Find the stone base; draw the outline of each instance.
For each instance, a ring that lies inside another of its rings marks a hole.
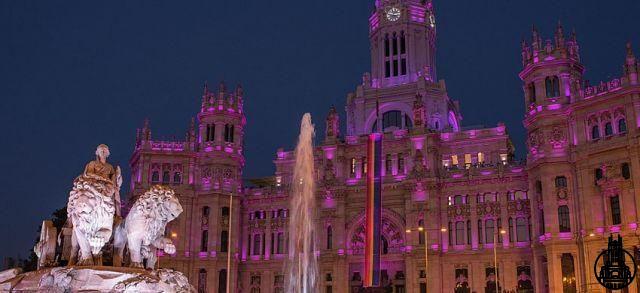
[[[0,292],[188,292],[196,292],[194,288],[190,285],[185,275],[177,271],[168,269],[150,270],[127,268],[87,266],[88,267],[71,266],[65,267],[45,268],[37,271],[18,274],[18,271],[10,271],[0,272]]]

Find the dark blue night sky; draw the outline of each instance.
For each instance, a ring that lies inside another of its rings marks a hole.
[[[106,142],[111,148],[111,162],[123,166],[128,174],[128,160],[133,148],[136,129],[149,117],[155,138],[183,138],[191,117],[198,112],[204,80],[214,87],[223,79],[230,88],[241,82],[245,91],[245,107],[248,123],[246,141],[246,177],[268,176],[273,172],[272,160],[278,147],[292,148],[302,113],[311,112],[322,136],[326,112],[332,104],[339,108],[343,123],[345,97],[360,81],[370,62],[367,21],[374,0],[282,1],[163,1],[55,1],[7,0],[0,2],[0,120],[2,127],[0,150],[0,256],[26,256],[33,245],[39,223],[54,210],[65,205],[72,180],[92,158],[96,145]],[[438,33],[438,76],[446,80],[449,96],[460,101],[465,125],[506,123],[521,159],[524,153],[523,104],[521,84],[516,74],[521,67],[520,40],[530,38],[531,25],[536,24],[545,38],[551,38],[556,24],[561,19],[567,33],[576,28],[587,78],[594,83],[620,75],[627,41],[634,43],[640,56],[640,28],[637,22],[640,1],[551,0],[531,1],[496,0],[466,1],[434,0]]]

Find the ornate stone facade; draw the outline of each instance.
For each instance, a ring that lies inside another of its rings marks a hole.
[[[637,62],[629,46],[622,77],[592,88],[583,81],[578,42],[574,34],[566,39],[560,26],[553,41],[544,42],[534,29],[532,45],[524,43],[522,79],[527,112],[524,121],[528,134],[527,163],[514,160],[514,150],[504,125],[471,129],[462,128],[458,102],[450,99],[443,80],[436,80],[435,53],[436,25],[431,1],[403,0],[376,0],[376,9],[370,18],[372,69],[346,101],[346,134],[342,137],[338,111],[331,109],[326,120],[326,135],[316,148],[318,220],[316,241],[323,292],[353,292],[362,285],[366,147],[366,133],[383,130],[383,283],[398,292],[446,292],[459,288],[463,292],[495,290],[494,245],[498,256],[499,286],[507,291],[519,288],[528,292],[559,292],[573,289],[592,292],[600,291],[590,269],[599,249],[605,248],[608,233],[622,233],[629,248],[638,245],[637,228],[640,197],[634,186],[640,184],[639,142],[640,98]],[[139,132],[131,162],[132,174],[131,192],[134,198],[153,184],[172,184],[184,208],[183,214],[166,228],[176,244],[177,254],[160,256],[160,266],[182,270],[200,292],[225,292],[228,243],[232,247],[231,292],[284,292],[284,259],[287,252],[289,188],[294,162],[293,152],[280,149],[275,153],[275,175],[242,185],[244,116],[242,87],[230,93],[221,85],[215,94],[205,87],[201,109],[183,141],[166,142],[153,140],[148,123]],[[425,271],[425,245],[428,249],[429,265]]]

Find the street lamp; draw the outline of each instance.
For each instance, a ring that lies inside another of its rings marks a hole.
[[[410,233],[413,231],[423,232],[425,250],[424,248],[425,271],[424,269],[425,275],[425,288],[428,288],[427,280],[428,266],[428,236],[427,231],[430,230],[424,227],[420,226],[416,229],[408,229],[407,228],[406,233]],[[439,229],[442,233],[447,232],[447,228],[443,227]],[[435,230],[437,229],[432,229]]]
[[[499,277],[497,261],[497,238],[498,234],[497,230],[494,234],[493,248],[494,256],[494,266],[496,281],[496,293],[499,293]],[[498,232],[503,235],[507,232],[502,229]]]

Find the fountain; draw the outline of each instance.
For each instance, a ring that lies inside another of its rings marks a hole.
[[[286,292],[301,293],[317,292],[318,270],[317,258],[315,253],[314,232],[315,208],[316,210],[315,197],[314,164],[313,145],[312,141],[315,134],[310,114],[305,113],[301,122],[301,129],[297,146],[295,150],[295,162],[290,194],[291,200],[289,230],[289,251],[286,269],[288,279]]]

